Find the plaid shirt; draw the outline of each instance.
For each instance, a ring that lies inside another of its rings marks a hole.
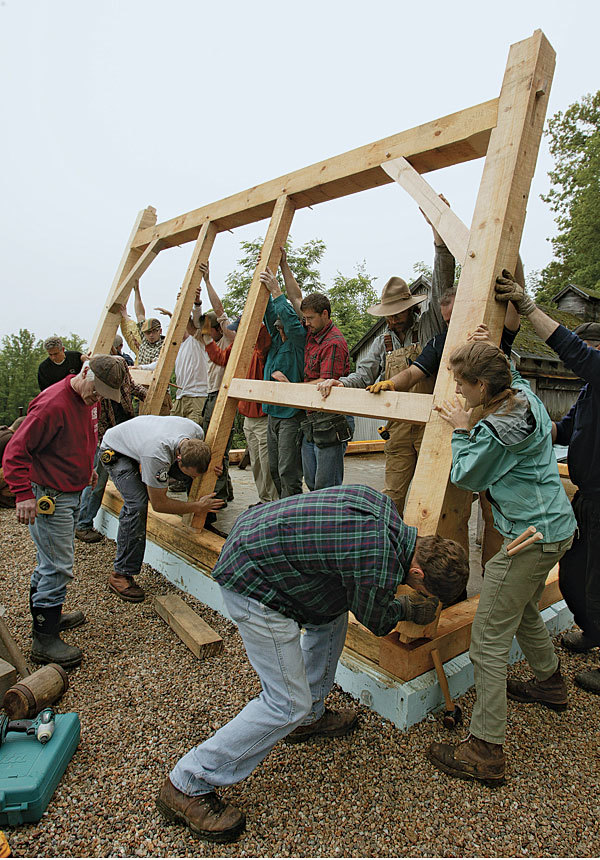
[[[309,382],[320,378],[325,379],[337,379],[348,374],[350,369],[348,345],[342,333],[331,321],[328,326],[316,334],[308,332],[305,345],[304,364],[304,381]]]
[[[403,524],[391,499],[370,487],[345,485],[294,496],[248,510],[238,518],[223,548],[213,571],[213,578],[223,587],[249,597],[302,624],[324,624],[350,609],[359,621],[377,635],[386,635],[404,616],[403,609],[395,598],[396,586],[404,581],[415,549],[417,529]]]

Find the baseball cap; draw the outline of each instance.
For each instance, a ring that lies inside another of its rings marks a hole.
[[[158,328],[162,328],[161,322],[156,318],[149,318],[144,321],[141,327],[141,332],[146,333],[154,329]]]
[[[120,357],[103,354],[99,354],[93,356],[89,361],[89,367],[93,372],[95,377],[94,384],[95,389],[101,396],[117,402],[121,402],[121,396],[120,389],[125,379],[127,371],[125,361]]]
[[[600,343],[600,323],[588,322],[580,325],[574,329],[574,333],[580,337],[583,341],[591,341],[595,343]]]

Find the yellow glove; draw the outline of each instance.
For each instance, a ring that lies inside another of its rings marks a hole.
[[[367,391],[376,394],[383,391],[394,391],[395,387],[392,380],[384,380],[367,387]]]

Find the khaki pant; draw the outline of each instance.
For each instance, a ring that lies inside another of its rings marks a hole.
[[[390,438],[386,442],[384,447],[385,459],[385,484],[383,492],[393,500],[401,517],[403,512],[408,489],[414,473],[424,431],[424,425],[412,425],[405,422],[389,422],[388,427]]]
[[[251,467],[260,502],[267,502],[277,500],[278,496],[277,490],[271,476],[269,460],[268,444],[267,440],[268,416],[254,418],[245,416],[243,428],[251,458]]]
[[[173,416],[184,417],[192,420],[200,426],[202,426],[202,414],[206,398],[199,396],[197,397],[184,395],[174,401],[170,414]]]
[[[548,573],[572,544],[571,537],[560,542],[532,544],[511,558],[505,550],[510,540],[504,539],[501,549],[487,564],[477,611],[473,623],[469,656],[473,664],[477,697],[472,716],[470,730],[475,737],[490,743],[504,744],[506,728],[506,684],[508,656],[515,635],[537,679],[543,682],[557,670],[558,662],[549,634],[541,617],[538,605]]]

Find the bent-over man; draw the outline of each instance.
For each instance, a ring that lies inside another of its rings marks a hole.
[[[134,578],[140,572],[145,550],[148,500],[156,512],[177,514],[204,513],[218,510],[223,503],[212,493],[192,502],[167,497],[169,476],[181,481],[198,477],[207,471],[211,457],[210,447],[204,442],[204,431],[192,420],[180,417],[146,415],[139,416],[107,430],[104,435],[100,453],[110,478],[124,500],[120,514],[114,570],[109,577],[109,588],[123,600],[131,602],[142,602],[146,595]]]
[[[334,712],[325,706],[346,635],[349,610],[376,635],[387,635],[401,619],[426,624],[434,618],[439,599],[449,605],[464,588],[468,575],[468,564],[463,549],[455,542],[435,536],[418,538],[416,528],[403,524],[390,498],[366,486],[337,486],[306,494],[292,496],[246,512],[239,517],[212,572],[221,587],[225,606],[238,627],[249,658],[262,683],[262,691],[235,718],[179,760],[162,788],[156,804],[165,817],[187,824],[196,836],[211,841],[226,842],[235,840],[245,828],[245,814],[220,799],[215,789],[237,783],[248,776],[282,738],[296,744],[318,736],[331,738],[347,734],[355,728],[358,719],[352,710]],[[400,582],[412,586],[414,594],[395,596]]]

